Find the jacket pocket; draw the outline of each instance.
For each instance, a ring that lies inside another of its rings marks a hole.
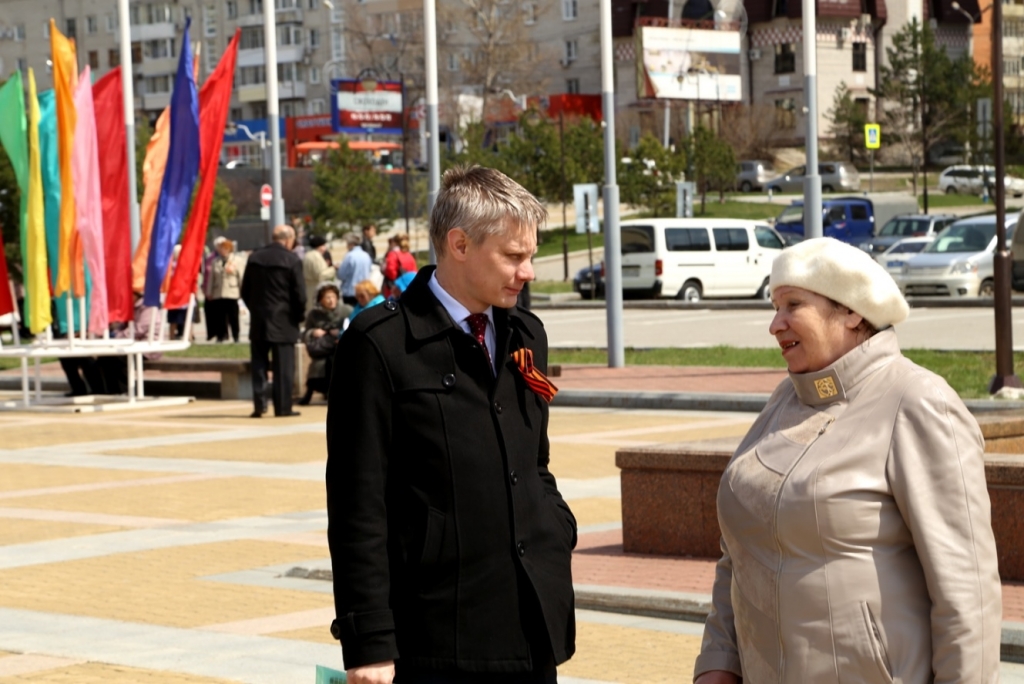
[[[874,660],[886,682],[894,682],[887,652],[881,638],[881,635],[869,606],[866,602],[861,602],[860,605],[867,633],[868,639]]]
[[[445,513],[432,507],[428,507],[423,547],[420,562],[421,567],[433,565],[437,562],[442,546],[445,523]]]

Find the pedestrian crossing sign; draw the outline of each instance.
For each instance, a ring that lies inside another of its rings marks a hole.
[[[875,150],[880,148],[881,137],[880,124],[865,124],[865,145],[867,149]]]

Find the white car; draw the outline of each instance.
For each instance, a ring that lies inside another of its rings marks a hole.
[[[994,273],[993,260],[996,243],[996,223],[994,214],[959,220],[945,229],[921,252],[905,262],[896,281],[906,296],[988,297],[994,293]],[[1017,224],[1017,216],[1007,216],[1005,224],[1008,245],[1011,241]]]
[[[912,257],[920,252],[934,241],[934,235],[925,237],[915,237],[905,238],[896,242],[882,253],[875,256],[876,261],[895,277],[902,272],[903,265]]]
[[[941,172],[938,182],[939,190],[946,194],[964,194],[983,195],[987,184],[991,190],[995,172],[994,166],[980,166],[956,165],[947,168]],[[1016,197],[1024,196],[1024,179],[1022,179],[1007,175],[1004,179],[1006,193]]]

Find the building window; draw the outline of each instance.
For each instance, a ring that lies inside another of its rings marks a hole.
[[[96,16],[87,16],[86,20],[87,28],[87,33],[90,35],[96,34],[98,30],[98,24]]]
[[[249,0],[249,14],[263,14],[263,0]]]
[[[343,19],[343,8],[339,3],[335,3],[335,7],[331,11],[331,23],[333,24],[342,23]]]
[[[16,63],[16,69],[23,74],[27,74],[27,62],[26,58],[17,58]]]
[[[308,0],[308,5],[307,5],[309,10],[315,10],[319,8],[320,2],[317,0]]]
[[[173,23],[172,8],[167,4],[159,3],[147,5],[147,23],[151,24],[168,23]]]
[[[775,0],[773,14],[773,18],[785,17],[788,15],[787,6],[787,0]]]
[[[775,127],[779,130],[789,130],[795,128],[796,122],[796,108],[794,98],[775,99]]]
[[[218,42],[216,38],[205,40],[203,51],[203,56],[205,60],[206,68],[206,73],[212,73],[216,68],[218,60],[220,56],[218,48]]]
[[[563,20],[574,20],[578,18],[578,0],[562,0],[562,12]]]
[[[158,39],[143,42],[143,56],[147,59],[167,59],[175,57],[175,50],[174,39]]]
[[[277,29],[277,44],[280,46],[301,45],[303,38],[303,31],[300,27],[292,26],[279,26]]]
[[[522,5],[522,9],[524,18],[524,24],[529,25],[534,25],[536,22],[536,11],[537,7],[535,2],[527,2]]]
[[[852,68],[854,72],[867,72],[867,43],[853,43],[852,47],[853,51],[853,64]]]
[[[106,14],[106,32],[111,33],[117,31],[118,27],[118,16],[116,13]]]
[[[226,11],[228,19],[236,19],[238,16],[238,5],[236,0],[229,0],[226,4]]]
[[[344,42],[342,29],[338,28],[339,29],[333,29],[331,35],[331,52],[333,60],[342,60],[344,57]]]
[[[282,116],[289,117],[303,116],[305,113],[304,100],[292,100],[290,101],[283,101],[280,103]]]
[[[239,49],[261,49],[265,46],[264,39],[264,31],[263,27],[247,27],[242,29],[239,44]]]
[[[322,98],[317,98],[309,100],[309,114],[323,114],[327,113],[326,101]]]
[[[447,59],[447,67],[448,71],[455,72],[460,70],[460,60],[459,56],[455,53],[449,53]]]
[[[314,28],[309,30],[309,46],[312,48],[318,48],[320,45],[320,32],[318,28]]]
[[[24,41],[26,38],[26,29],[24,24],[19,24],[14,27],[16,41]]]
[[[278,81],[282,83],[295,83],[304,82],[304,69],[301,64],[293,62],[287,63],[279,63],[277,66]]]
[[[50,26],[49,21],[48,21],[44,23],[43,31],[43,35],[44,39],[49,39],[50,37]]]
[[[69,38],[73,39],[77,37],[77,20],[74,18],[68,18],[66,21],[66,28],[65,35]]]
[[[144,78],[145,94],[158,94],[171,92],[171,77],[168,75],[162,75]]]
[[[265,102],[255,102],[250,105],[252,113],[252,118],[257,119],[267,119],[267,107]]]
[[[118,67],[120,64],[120,53],[118,49],[108,49],[108,68],[112,69]]]
[[[239,78],[241,85],[257,85],[265,83],[266,79],[265,74],[266,74],[264,65],[258,65],[256,66],[244,67],[240,69]]]
[[[579,80],[578,78],[566,79],[566,87],[565,92],[568,94],[580,94],[580,89]]]
[[[564,49],[563,62],[566,66],[577,59],[578,51],[578,45],[576,39],[572,40],[568,40],[564,42]]]
[[[95,73],[100,67],[99,54],[97,50],[92,50],[88,52],[88,63],[91,70]]]
[[[129,13],[130,25],[132,26],[141,24],[141,9],[139,5],[133,4],[129,6]]]
[[[774,73],[779,74],[795,73],[795,45],[792,43],[783,43],[775,46],[775,50]]]
[[[312,65],[309,69],[309,84],[319,84],[321,81],[321,73],[320,68]]]

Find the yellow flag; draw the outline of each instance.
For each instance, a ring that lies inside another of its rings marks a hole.
[[[29,106],[28,113],[29,153],[29,167],[27,213],[27,253],[25,261],[27,265],[26,286],[30,294],[28,298],[30,309],[28,317],[31,333],[37,334],[43,331],[52,323],[51,310],[51,301],[47,271],[47,256],[46,252],[44,208],[39,132],[40,112],[33,69],[28,68]]]
[[[59,256],[57,284],[55,294],[60,295],[72,288],[72,273],[76,266],[74,259],[76,212],[72,174],[72,160],[73,140],[77,119],[73,96],[74,90],[77,85],[77,61],[74,42],[68,39],[57,29],[55,21],[51,17],[50,24],[51,54],[57,118],[58,140],[58,159],[61,183],[61,203],[59,237]]]

